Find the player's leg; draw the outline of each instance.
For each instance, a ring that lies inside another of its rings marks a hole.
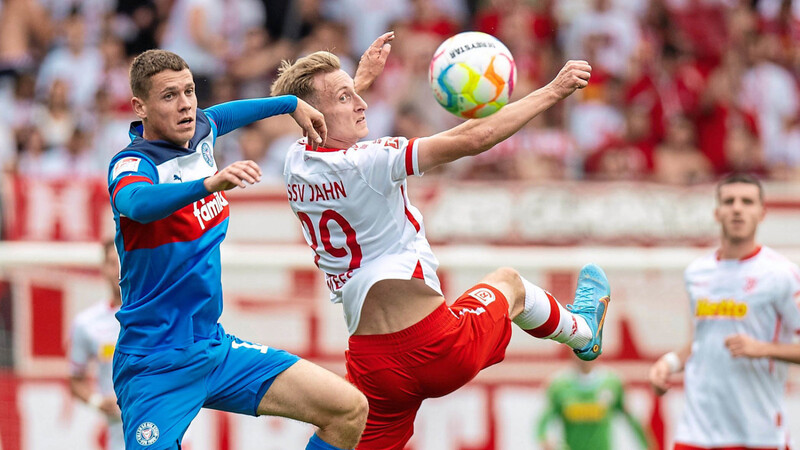
[[[248,415],[271,415],[291,418],[315,425],[320,429],[309,443],[308,449],[352,449],[358,441],[367,416],[367,401],[359,391],[341,377],[287,352],[242,340],[227,334],[220,347],[222,358],[217,368],[208,376],[207,383],[209,394],[204,407]]]
[[[606,276],[598,266],[590,264],[584,267],[580,273],[575,298],[572,305],[563,308],[551,294],[522,277],[516,270],[509,268],[501,268],[487,275],[481,282],[497,289],[505,296],[509,304],[509,315],[515,323],[528,333],[537,338],[551,339],[569,345],[581,359],[593,360],[602,352],[602,332],[606,309],[610,298],[610,290]]]
[[[308,361],[301,360],[277,376],[259,403],[258,414],[282,416],[313,424],[319,428],[308,445],[307,449],[355,449],[365,425],[368,411],[367,398],[353,386],[341,377]]]

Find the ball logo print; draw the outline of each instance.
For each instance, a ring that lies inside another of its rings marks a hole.
[[[447,39],[436,50],[430,64],[429,73],[429,80],[435,99],[448,111],[459,117],[467,119],[485,117],[495,112],[508,103],[516,81],[516,68],[512,55],[505,45],[493,36],[480,32],[463,32]]]
[[[206,142],[204,142],[201,147],[201,152],[203,157],[205,161],[208,165],[213,167],[213,162],[214,164],[213,158],[211,154],[211,149],[210,145]]]
[[[148,446],[154,444],[158,440],[159,436],[159,429],[154,423],[150,422],[144,422],[139,425],[136,431],[136,439],[139,444],[143,446]]]

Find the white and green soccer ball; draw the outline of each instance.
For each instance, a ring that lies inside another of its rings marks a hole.
[[[495,112],[507,104],[516,81],[516,68],[512,55],[506,46],[496,38],[488,34],[480,32],[462,32],[447,39],[437,49],[430,64],[429,79],[435,99],[447,110],[460,118],[478,118],[487,116]]]

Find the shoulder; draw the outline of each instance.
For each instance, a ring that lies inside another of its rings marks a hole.
[[[758,256],[758,262],[766,266],[770,272],[783,277],[792,279],[796,282],[800,282],[800,269],[797,264],[796,264],[783,255],[771,248],[764,246]]]
[[[683,275],[688,278],[707,271],[714,270],[717,266],[716,251],[711,251],[692,261],[686,268]]]
[[[82,328],[94,322],[98,318],[104,316],[108,309],[107,302],[99,302],[78,313],[73,321],[73,325],[77,328]]]

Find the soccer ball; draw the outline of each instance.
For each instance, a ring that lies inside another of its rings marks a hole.
[[[429,79],[435,98],[446,110],[462,118],[478,118],[487,116],[495,112],[507,104],[516,81],[516,68],[512,55],[505,45],[493,36],[480,32],[462,32],[447,39],[437,49],[430,64]]]

